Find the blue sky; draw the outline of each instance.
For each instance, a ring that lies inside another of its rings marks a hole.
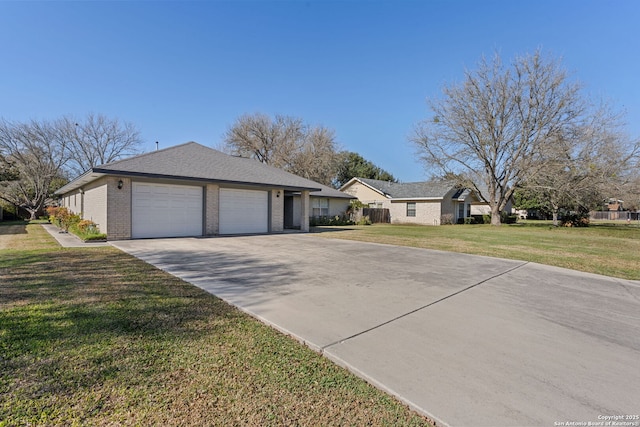
[[[618,1],[495,1],[317,1],[282,1],[112,2],[0,2],[0,117],[10,120],[53,119],[68,114],[81,117],[92,111],[135,123],[141,131],[146,152],[154,149],[157,140],[162,148],[193,140],[208,146],[218,147],[230,125],[244,113],[284,114],[302,118],[306,123],[334,128],[341,148],[359,153],[405,182],[423,180],[427,176],[407,138],[416,122],[428,116],[427,97],[438,97],[443,84],[462,80],[464,68],[474,68],[481,56],[499,51],[504,60],[542,48],[544,52],[563,59],[564,66],[585,85],[588,95],[607,98],[620,109],[626,110],[629,134],[640,137],[640,2],[635,0]]]

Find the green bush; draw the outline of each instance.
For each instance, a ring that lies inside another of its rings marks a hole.
[[[370,220],[369,216],[364,216],[355,224],[360,225],[372,225],[372,221]]]
[[[338,215],[334,216],[328,216],[314,217],[310,217],[309,222],[310,226],[340,226],[353,225],[354,223],[345,215]]]
[[[505,212],[501,212],[501,223],[506,224],[513,224],[517,223],[518,217],[517,215],[511,215]]]
[[[65,207],[49,207],[45,210],[49,216],[50,222],[58,227],[63,229],[76,235],[84,241],[101,240],[106,240],[106,234],[100,232],[96,223],[89,220],[82,220],[80,215],[72,213]]]
[[[474,224],[476,223],[476,219],[473,217],[465,217],[464,220],[464,224]]]

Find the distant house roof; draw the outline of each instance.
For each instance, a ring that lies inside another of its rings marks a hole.
[[[354,178],[341,187],[343,188],[347,187],[355,180],[359,181],[384,196],[390,199],[441,199],[458,186],[454,181],[436,180],[423,182],[401,183],[364,178]],[[457,198],[462,196],[465,189],[460,189],[461,191],[455,193],[452,197]]]
[[[348,194],[336,189],[317,183],[315,184],[322,189],[319,191],[314,191],[310,192],[311,197],[312,196],[318,197],[339,198],[352,199],[356,199],[356,197]]]
[[[63,194],[76,189],[105,175],[119,175],[135,177],[144,177],[188,180],[269,187],[280,187],[286,190],[297,191],[308,190],[314,195],[351,198],[350,196],[315,182],[251,159],[234,157],[194,142],[187,143],[113,162],[92,168],[57,191],[56,194]]]

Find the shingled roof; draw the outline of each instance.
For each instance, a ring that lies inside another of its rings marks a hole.
[[[440,180],[436,180],[423,182],[401,183],[379,180],[363,178],[355,178],[368,186],[384,194],[385,197],[393,199],[440,199],[445,197],[452,189],[456,188],[456,183],[452,181]]]
[[[317,195],[326,195],[330,197],[352,197],[315,182],[251,159],[232,156],[194,142],[183,144],[94,167],[55,192],[62,195],[102,176],[115,174],[124,176],[175,179],[269,187],[277,187],[293,191],[309,190]]]

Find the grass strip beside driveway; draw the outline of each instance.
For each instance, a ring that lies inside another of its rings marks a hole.
[[[403,425],[428,425],[427,421],[397,401],[302,345],[242,313],[215,297],[113,248],[59,249],[40,225],[28,225],[11,235],[11,243],[0,250],[0,426],[27,425]],[[0,242],[9,240],[4,226],[0,226]]]
[[[320,231],[316,236],[423,248],[526,261],[631,280],[640,280],[640,227],[635,224],[631,225],[595,224],[585,228],[552,227],[550,222],[542,221],[496,227],[488,225],[457,225],[431,226],[388,224],[377,224],[372,226],[318,227],[312,231]]]

